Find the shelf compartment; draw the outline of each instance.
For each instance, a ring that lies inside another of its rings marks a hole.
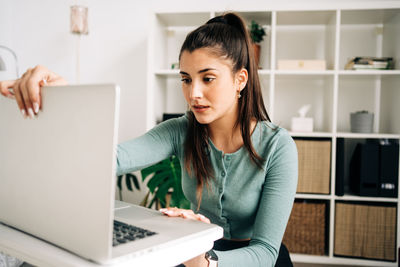
[[[282,242],[287,246],[288,250],[292,253],[298,253],[323,256],[328,254],[328,231],[327,233],[329,218],[329,201],[319,200],[302,200],[296,199],[290,216]]]
[[[298,110],[304,105],[310,104],[311,108],[306,116],[313,118],[314,132],[332,132],[333,88],[333,76],[325,76],[318,75],[314,76],[294,75],[285,76],[275,75],[274,112],[275,115],[274,120],[276,123],[289,130],[291,129],[291,121],[292,117],[299,117]]]
[[[400,82],[400,76],[396,75],[378,76],[352,76],[344,75],[339,78],[338,102],[337,129],[339,133],[350,133],[350,113],[358,111],[365,110],[374,113],[374,122],[372,135],[379,134],[398,135],[400,132],[400,121],[395,116],[400,113],[400,107],[398,103],[400,99],[400,92],[399,88]]]
[[[270,80],[271,78],[269,74],[267,73],[266,73],[262,75],[259,75],[259,77],[261,88],[263,100],[264,104],[268,114],[270,117],[271,119],[271,115],[272,115],[270,111],[272,107],[271,100]]]
[[[360,204],[356,202],[352,203],[346,202],[335,202],[335,223],[334,254],[337,256],[343,256],[365,258],[390,261],[396,262],[396,218],[397,210],[395,204],[379,203]]]
[[[375,9],[373,10],[347,10],[341,11],[340,42],[339,69],[343,69],[350,58],[357,56],[388,57],[393,57],[396,65],[394,69],[400,69],[399,63],[400,55],[400,40],[398,37],[400,34],[400,9]]]
[[[385,133],[400,134],[400,120],[398,116],[400,113],[400,104],[399,106],[400,98],[400,76],[386,76],[381,78],[381,88],[380,107],[379,132]]]
[[[151,33],[150,38],[155,39],[152,43],[155,47],[151,50],[155,52],[149,65],[156,67],[153,69],[171,69],[171,65],[178,62],[179,52],[182,45],[188,33],[209,20],[211,15],[211,12],[193,12],[191,13],[157,13],[154,18],[154,32]]]
[[[295,138],[294,140],[296,144],[298,153],[298,160],[299,164],[297,192],[301,193],[330,194],[330,183],[331,161],[331,139],[313,139]]]
[[[386,190],[381,191],[380,186],[382,173],[380,171],[381,149],[378,139],[358,138],[337,138],[336,147],[336,169],[335,176],[336,185],[334,198],[337,200],[372,201],[385,202],[397,202],[398,198],[393,195],[392,197],[386,197]],[[372,144],[372,150],[368,150],[368,159],[365,159],[365,153],[362,157],[364,158],[363,162],[368,161],[368,165],[363,164],[362,171],[356,171],[361,169],[360,163],[354,165],[354,176],[351,175],[351,163],[358,144],[365,144],[368,143]],[[390,144],[394,145],[398,144],[399,139],[389,139],[387,140]],[[392,176],[386,176],[386,181]],[[389,164],[391,170],[395,166],[390,165]],[[396,180],[399,176],[395,174]],[[369,168],[367,172],[364,168]]]
[[[327,69],[334,70],[335,53],[336,11],[277,11],[276,36],[276,68],[279,60],[325,60]],[[293,44],[297,44],[295,49],[293,49]]]
[[[179,75],[173,76],[156,76],[153,91],[155,97],[152,103],[153,107],[154,117],[153,115],[154,120],[150,126],[154,126],[154,125],[162,120],[163,113],[184,113],[187,109],[187,105],[182,92],[181,87],[181,83]]]
[[[266,34],[267,35],[263,37],[263,41],[259,44],[261,48],[260,53],[259,67],[263,70],[266,69],[270,69],[271,67],[270,60],[271,62],[271,30],[272,12],[268,11],[238,11],[237,14],[241,16],[244,20],[246,25],[250,27],[252,19],[256,22],[265,30]],[[216,12],[215,15],[218,16],[223,14],[227,12]]]

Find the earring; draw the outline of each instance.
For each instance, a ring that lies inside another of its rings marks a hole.
[[[237,96],[239,98],[241,98],[241,93],[240,95],[241,91],[239,89]]]

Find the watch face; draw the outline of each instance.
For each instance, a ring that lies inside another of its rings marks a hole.
[[[218,257],[216,253],[212,250],[208,250],[210,251],[206,252],[205,257],[210,260],[214,261],[218,261]]]

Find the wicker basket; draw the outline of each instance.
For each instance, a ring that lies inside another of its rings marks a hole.
[[[396,207],[392,206],[390,207],[378,205],[358,204],[340,203],[336,203],[335,233],[334,248],[335,255],[349,256],[392,261],[396,261]]]
[[[296,139],[295,141],[297,146],[299,163],[298,174],[298,180],[297,193],[311,193],[330,194],[330,179],[331,157],[331,140],[304,140]]]
[[[326,255],[326,203],[315,203],[295,202],[291,214],[283,240],[283,242],[287,247],[290,253],[299,253],[317,255]]]

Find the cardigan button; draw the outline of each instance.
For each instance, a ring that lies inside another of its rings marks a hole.
[[[226,173],[223,171],[222,170],[221,176],[224,177],[225,177]]]

